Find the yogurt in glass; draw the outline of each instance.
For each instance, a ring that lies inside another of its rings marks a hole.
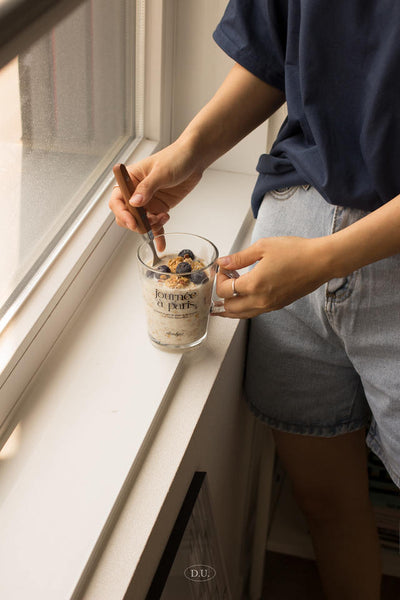
[[[212,297],[212,291],[217,265],[218,251],[214,244],[205,238],[196,235],[179,233],[164,234],[165,250],[159,254],[160,261],[152,267],[152,253],[147,241],[138,248],[138,259],[146,311],[148,330],[151,341],[159,347],[166,349],[175,349],[180,350],[198,345],[206,338]]]

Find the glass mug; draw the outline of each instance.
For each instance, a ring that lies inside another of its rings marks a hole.
[[[153,253],[148,241],[139,246],[137,253],[142,290],[145,304],[149,337],[156,346],[163,349],[180,350],[195,347],[206,339],[213,292],[213,286],[217,269],[218,250],[212,242],[200,236],[183,233],[167,233],[160,237],[164,237],[166,246],[164,250],[158,254],[160,260],[153,267]]]

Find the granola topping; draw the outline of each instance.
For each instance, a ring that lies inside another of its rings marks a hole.
[[[183,257],[182,255],[165,257],[161,266],[166,265],[170,270],[171,274],[163,274],[157,277],[159,283],[162,283],[169,288],[174,289],[183,289],[193,285],[189,274],[194,271],[198,271],[205,268],[204,262],[196,257],[192,258],[186,253]],[[183,275],[177,272],[177,267],[182,263],[186,263],[191,266],[187,274]]]

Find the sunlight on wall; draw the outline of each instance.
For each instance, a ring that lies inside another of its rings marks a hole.
[[[17,453],[20,446],[21,438],[21,426],[22,425],[18,424],[8,439],[6,443],[0,451],[0,461],[8,460],[14,457]]]

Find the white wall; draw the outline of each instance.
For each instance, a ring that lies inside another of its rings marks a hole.
[[[234,62],[217,45],[212,38],[212,33],[222,16],[228,0],[178,0],[176,15],[176,39],[174,68],[172,125],[171,138],[175,139],[195,115],[213,95],[226,76]],[[214,163],[214,167],[223,170],[254,174],[259,155],[265,151],[267,126],[263,124],[243,140],[233,149]]]
[[[272,145],[275,140],[278,133],[281,125],[283,121],[287,115],[287,107],[286,103],[272,115],[268,121],[267,142],[267,152],[269,152]]]

